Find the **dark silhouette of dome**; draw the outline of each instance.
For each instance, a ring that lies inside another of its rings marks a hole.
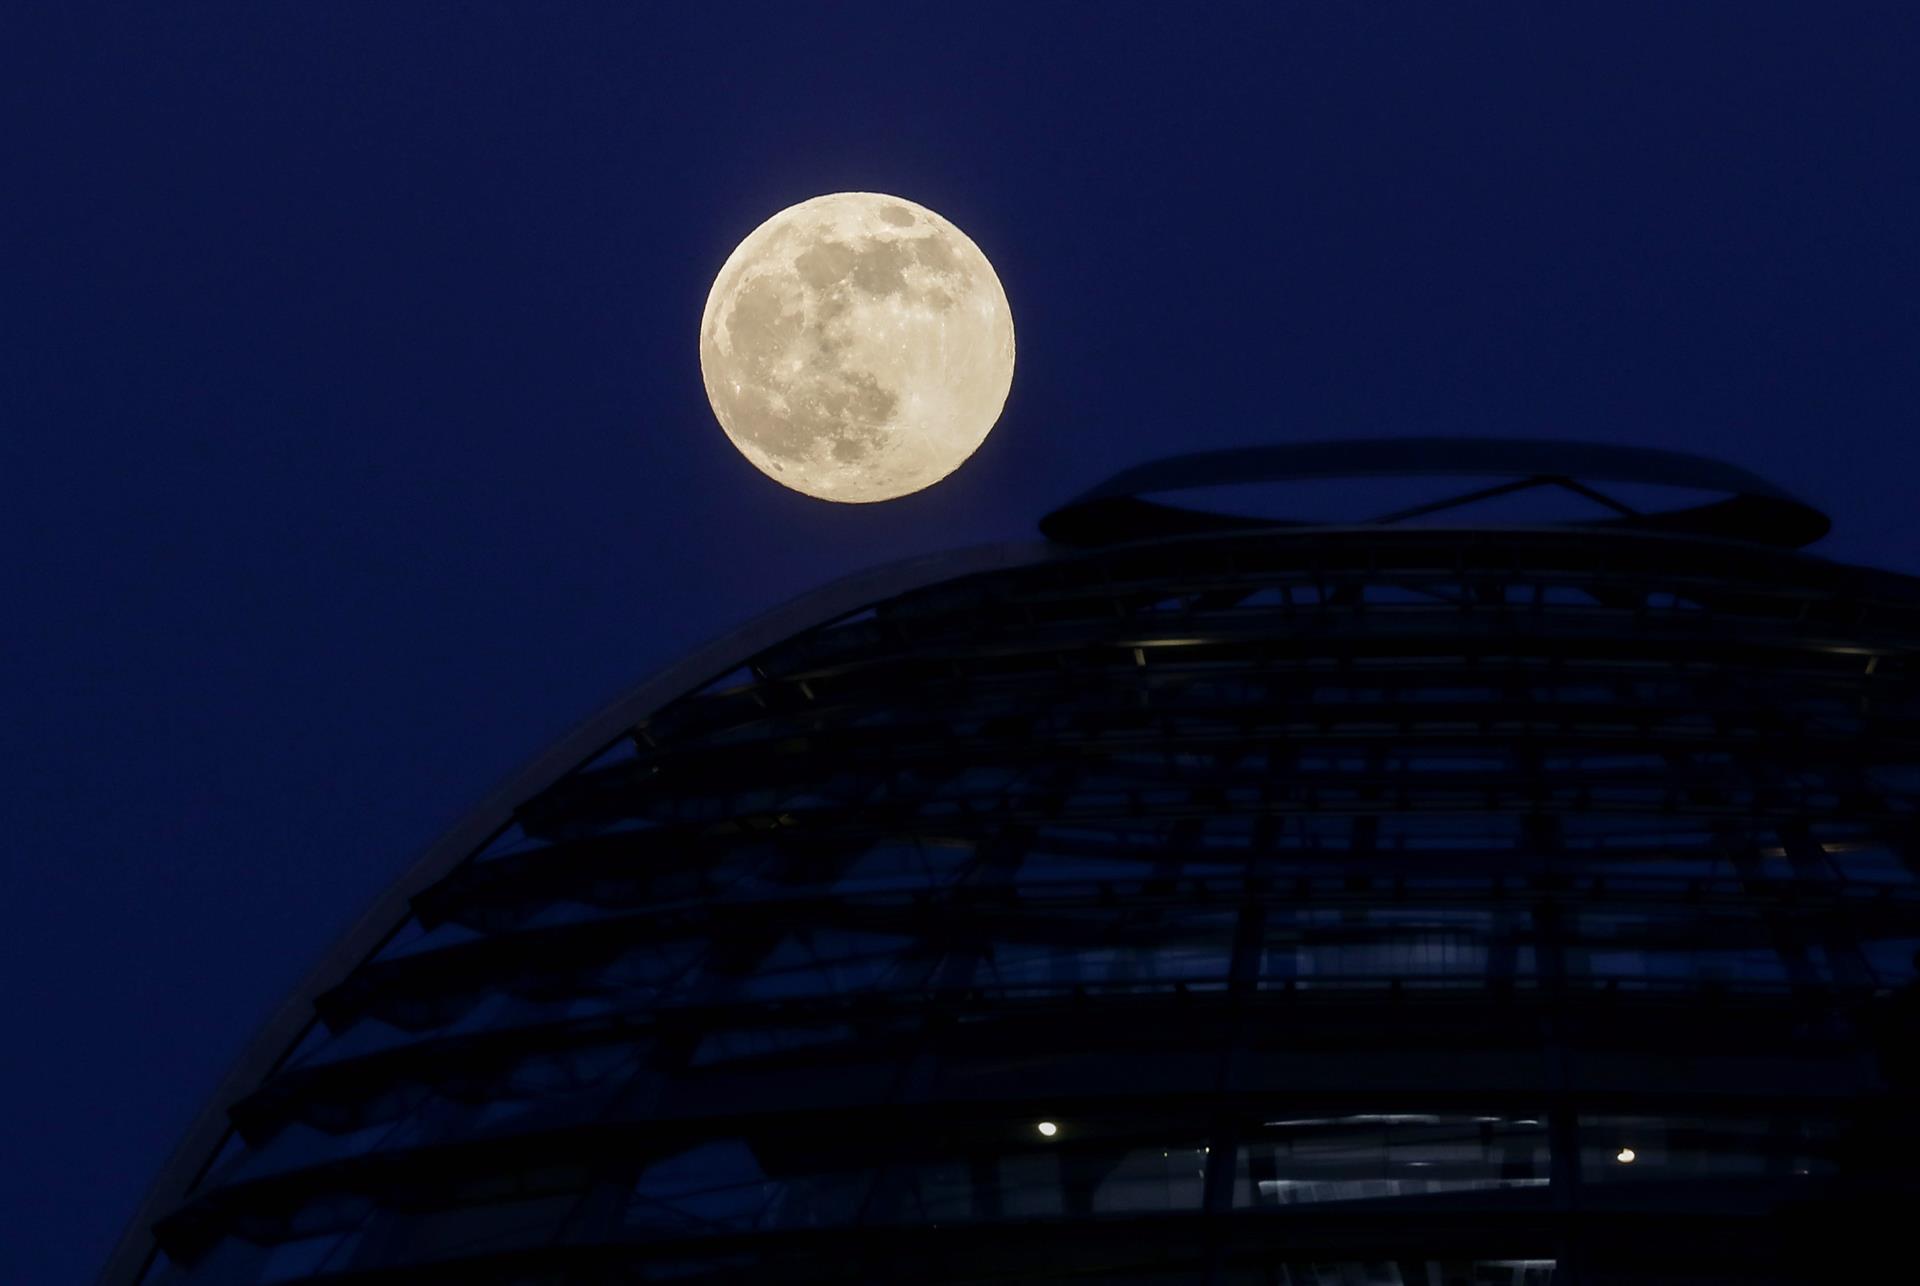
[[[1183,459],[1125,474],[1047,518],[1050,542],[923,559],[835,583],[671,667],[544,755],[410,870],[291,999],[211,1103],[108,1266],[109,1283],[516,1282],[1686,1283],[1831,1281],[1897,1246],[1915,1123],[1916,788],[1920,788],[1920,582],[1794,552],[1827,529],[1819,512],[1724,464],[1620,448],[1436,441],[1282,448]],[[1146,495],[1229,483],[1375,473],[1484,481],[1365,520],[1319,523],[1202,514]],[[1472,506],[1544,489],[1589,507],[1568,521],[1484,522]],[[1623,485],[1687,489],[1685,503],[1656,509],[1620,498]]]

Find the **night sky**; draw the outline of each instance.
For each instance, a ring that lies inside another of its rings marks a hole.
[[[892,556],[1030,535],[1040,512],[1124,466],[1179,450],[1324,437],[1455,433],[1598,438],[1723,455],[1835,513],[1827,554],[1920,573],[1913,414],[1920,366],[1920,5],[1439,3],[854,5],[149,4],[110,10],[67,1],[0,15],[0,683],[0,873],[0,1282],[83,1282],[96,1271],[152,1174],[258,1023],[372,897],[492,784],[604,700],[691,646],[812,585]],[[992,259],[1015,310],[1020,359],[1004,419],[969,465],[931,490],[884,506],[830,506],[778,488],[732,450],[705,405],[695,331],[713,273],[747,231],[789,203],[848,188],[903,194],[957,222]]]

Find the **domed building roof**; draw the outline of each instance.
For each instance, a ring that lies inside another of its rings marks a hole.
[[[256,1040],[160,1178],[104,1278],[119,1283],[514,1282],[1692,1283],[1821,1280],[1883,1242],[1914,1126],[1915,812],[1920,799],[1920,583],[1793,552],[1826,529],[1819,513],[1737,469],[1664,453],[1468,440],[1297,447],[1184,459],[1125,474],[1046,518],[1049,541],[918,559],[831,584],[668,668],[546,752],[425,855],[344,938]],[[1336,475],[1469,479],[1465,489],[1336,522],[1200,513],[1166,493]],[[1583,516],[1492,521],[1471,508],[1537,491],[1582,502]]]

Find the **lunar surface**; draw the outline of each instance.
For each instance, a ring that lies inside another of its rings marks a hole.
[[[967,236],[937,213],[898,197],[867,192],[821,196],[781,211],[754,230],[730,255],[711,289],[700,327],[700,359],[708,399],[729,439],[756,467],[788,487],[825,500],[860,503],[887,500],[925,488],[952,472],[972,454],[995,424],[1010,388],[1014,359],[1013,324],[1007,298],[988,260]]]

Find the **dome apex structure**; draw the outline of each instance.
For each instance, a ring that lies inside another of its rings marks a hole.
[[[249,1286],[254,1283],[1034,1283],[1447,1286],[1833,1282],[1888,1250],[1914,1197],[1916,949],[1920,947],[1920,581],[1797,553],[1827,527],[1820,513],[1731,466],[1665,453],[1474,440],[1266,447],[1134,469],[1047,517],[1045,541],[921,558],[833,583],[669,667],[541,756],[409,870],[285,1005],[210,1104],[107,1266],[108,1286]],[[1388,473],[1467,489],[1324,521],[1199,513],[1166,493]],[[1572,497],[1599,516],[1481,520],[1470,505],[1536,492]],[[1652,506],[1630,488],[1686,494]]]
[[[1244,488],[1255,483],[1310,483],[1324,490],[1343,485],[1354,504],[1368,493],[1359,483],[1389,479],[1422,480],[1436,489],[1421,502],[1370,513],[1349,512],[1346,523],[1387,526],[1425,520],[1472,526],[1488,503],[1536,491],[1590,501],[1586,513],[1550,519],[1553,524],[1692,534],[1798,548],[1822,538],[1831,526],[1826,515],[1748,472],[1707,457],[1671,451],[1608,444],[1493,438],[1424,438],[1310,442],[1214,451],[1171,457],[1128,469],[1043,518],[1041,527],[1050,538],[1078,547],[1179,535],[1270,527],[1329,525],[1326,519],[1224,514],[1147,499],[1150,494]],[[1664,494],[1665,503],[1649,509],[1611,495],[1622,485]],[[1448,490],[1446,482],[1473,484]]]

